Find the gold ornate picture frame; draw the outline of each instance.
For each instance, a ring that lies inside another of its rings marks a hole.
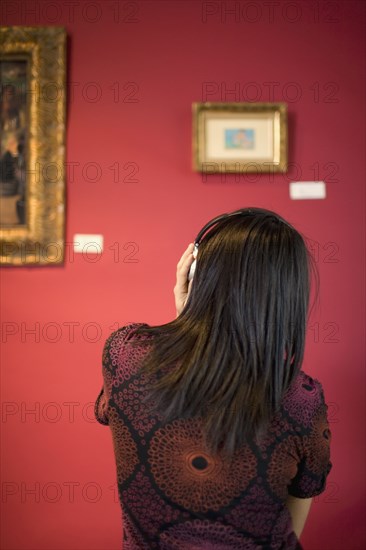
[[[0,167],[0,263],[4,265],[46,265],[63,263],[64,257],[65,176],[66,56],[66,33],[63,27],[40,27],[0,27]]]
[[[260,173],[273,172],[287,172],[287,103],[192,103],[193,127],[193,167],[195,171],[208,173],[223,172],[243,173],[252,172]]]

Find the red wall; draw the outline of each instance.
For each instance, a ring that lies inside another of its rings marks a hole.
[[[309,328],[304,369],[323,383],[331,420],[333,467],[326,492],[314,500],[301,542],[307,550],[362,550],[365,544],[364,515],[364,433],[365,403],[363,287],[364,269],[364,111],[365,81],[363,47],[364,3],[358,1],[310,2],[230,2],[168,1],[20,2],[2,0],[0,11],[3,25],[65,24],[68,32],[68,78],[75,93],[68,106],[67,163],[78,163],[67,184],[67,240],[70,244],[75,233],[102,233],[106,241],[103,256],[70,255],[63,267],[2,269],[2,328],[15,334],[3,332],[2,373],[2,549],[7,550],[110,550],[120,548],[122,535],[110,430],[93,421],[93,404],[101,386],[101,354],[104,340],[113,329],[130,321],[166,322],[174,318],[173,292],[176,264],[185,248],[208,218],[226,211],[255,204],[279,212],[315,243],[321,280],[321,301]],[[266,174],[253,181],[249,177],[211,176],[205,181],[191,169],[191,103],[195,101],[287,101],[289,110],[289,173],[269,179]],[[294,201],[289,198],[289,181],[316,179],[327,182],[327,199]],[[102,176],[95,182],[92,164],[97,162]],[[133,167],[138,168],[133,181],[126,181]],[[135,250],[137,262],[128,262],[128,254]],[[110,166],[119,166],[119,182]]]

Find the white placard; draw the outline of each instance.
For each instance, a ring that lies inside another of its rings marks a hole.
[[[326,186],[325,182],[321,181],[313,182],[315,181],[304,181],[302,182],[291,182],[289,191],[290,193],[290,198],[294,200],[305,199],[326,199]]]
[[[90,254],[95,253],[102,253],[103,249],[103,235],[97,234],[75,234],[73,239],[74,249],[74,253],[86,253]]]

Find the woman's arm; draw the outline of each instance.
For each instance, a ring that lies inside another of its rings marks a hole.
[[[289,511],[292,518],[293,529],[298,539],[300,539],[310,508],[312,502],[312,498],[297,498],[289,495],[286,501],[286,505]]]

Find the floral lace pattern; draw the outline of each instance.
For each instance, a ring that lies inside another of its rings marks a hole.
[[[110,427],[114,446],[119,494],[123,520],[123,549],[128,550],[151,548],[170,550],[249,550],[263,548],[274,550],[297,550],[302,548],[292,528],[291,518],[285,503],[288,494],[302,498],[310,498],[325,490],[327,476],[331,470],[330,449],[331,436],[322,384],[302,371],[285,394],[280,411],[274,416],[267,432],[259,442],[250,442],[239,449],[229,461],[221,455],[213,456],[204,445],[200,418],[181,418],[165,424],[160,415],[151,412],[141,399],[146,394],[147,376],[140,371],[140,366],[147,348],[126,345],[140,323],[134,323],[115,331],[107,340],[103,352],[103,371],[104,385],[95,403],[95,416],[99,422]]]

